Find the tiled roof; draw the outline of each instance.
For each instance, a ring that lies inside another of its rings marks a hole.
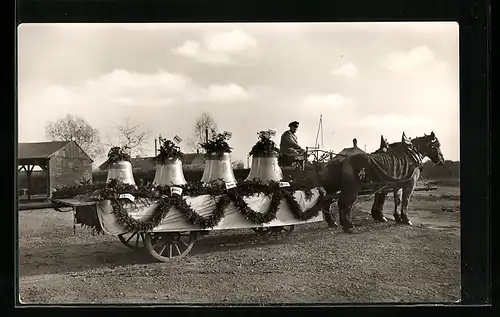
[[[18,159],[32,159],[39,158],[37,159],[45,158],[49,157],[57,151],[72,141],[55,141],[53,142],[48,142],[26,143],[18,143]]]

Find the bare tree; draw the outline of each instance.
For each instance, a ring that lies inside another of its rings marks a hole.
[[[128,117],[124,124],[116,124],[116,128],[119,134],[118,139],[118,144],[112,143],[108,136],[108,146],[128,146],[130,150],[132,156],[140,157],[146,155],[146,150],[144,147],[148,140],[151,134],[151,131],[140,131],[138,125],[130,126],[130,121]]]
[[[217,125],[214,119],[205,111],[196,121],[193,137],[188,140],[188,144],[190,148],[194,151],[201,149],[200,143],[204,143],[206,138],[206,132],[208,129],[208,137],[210,138],[217,133]]]
[[[45,126],[46,135],[54,141],[75,141],[91,158],[95,159],[104,153],[104,149],[97,129],[92,128],[83,118],[69,114],[64,117],[54,122],[50,122]]]

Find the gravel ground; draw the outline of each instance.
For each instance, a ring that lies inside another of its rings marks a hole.
[[[460,247],[459,212],[445,212],[441,208],[459,208],[459,188],[440,188],[438,192],[416,193],[410,204],[410,217],[416,226],[412,227],[397,225],[391,220],[383,224],[374,223],[368,213],[371,201],[357,204],[353,219],[360,233],[353,235],[343,234],[340,228],[329,230],[324,222],[297,226],[294,233],[283,241],[271,242],[257,236],[250,229],[213,232],[197,242],[188,256],[166,263],[158,263],[144,250],[134,251],[127,248],[114,236],[92,236],[89,230],[78,227],[73,234],[73,213],[61,213],[50,209],[21,211],[19,217],[19,270],[20,298],[23,303],[250,303],[254,304],[285,303],[440,302],[451,302],[460,300]],[[392,201],[388,200],[384,209],[387,216],[392,214]]]

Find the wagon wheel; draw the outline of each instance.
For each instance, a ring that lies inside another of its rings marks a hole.
[[[130,233],[126,233],[118,235],[118,237],[123,244],[127,247],[134,250],[140,249],[144,247],[144,233],[134,232],[128,232]]]
[[[277,240],[282,239],[287,237],[294,231],[295,227],[294,225],[290,225],[288,226],[279,226],[260,228],[258,229],[263,229],[258,233],[262,236],[263,236],[268,239]]]
[[[145,233],[145,246],[149,253],[156,259],[162,262],[166,262],[173,258],[180,258],[188,254],[196,241],[197,233],[191,232],[165,232],[161,233]]]

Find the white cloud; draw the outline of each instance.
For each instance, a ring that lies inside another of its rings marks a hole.
[[[409,128],[412,129],[412,128],[427,129],[431,126],[432,121],[429,117],[419,116],[410,116],[398,114],[390,113],[392,114],[378,115],[372,115],[360,118],[355,120],[351,122],[351,125],[365,127],[392,128],[396,128],[402,131]]]
[[[47,86],[32,94],[27,103],[35,102],[41,107],[47,107],[56,109],[65,108],[79,108],[88,111],[113,111],[119,112],[123,107],[143,107],[158,108],[192,102],[201,102],[206,103],[240,101],[249,99],[254,92],[254,88],[250,91],[236,83],[212,84],[206,87],[199,86],[187,76],[159,69],[156,73],[135,73],[120,69],[86,81],[79,85],[55,85]]]
[[[161,69],[156,72],[151,74],[130,72],[122,69],[118,69],[94,79],[89,80],[85,83],[86,89],[93,90],[97,89],[105,91],[112,91],[119,90],[120,93],[129,93],[134,90],[151,91],[163,91],[171,93],[181,92],[188,88],[188,86],[193,84],[190,78],[181,74],[170,73]]]
[[[207,36],[204,41],[205,47],[210,51],[217,52],[234,53],[241,52],[256,46],[257,42],[253,37],[246,33],[240,30],[233,30],[231,31]]]
[[[208,95],[210,100],[215,101],[239,101],[248,99],[250,97],[247,91],[242,87],[236,84],[223,84],[225,85],[217,84],[213,84],[208,87]]]
[[[257,40],[250,35],[240,30],[235,29],[231,31],[205,35],[201,42],[198,41],[188,40],[178,47],[173,49],[173,52],[184,57],[192,58],[199,62],[203,63],[219,65],[234,63],[237,58],[247,55],[252,50],[257,47],[258,43]]]
[[[339,94],[330,94],[322,95],[314,94],[307,96],[303,101],[303,105],[311,107],[327,107],[330,109],[339,109],[346,106],[352,106],[356,104],[353,99],[345,97]]]
[[[426,46],[418,46],[406,51],[394,51],[389,54],[383,62],[383,65],[392,72],[400,74],[415,74],[429,71],[430,70],[436,72],[447,66],[446,63],[437,60],[434,53]]]
[[[199,42],[193,41],[186,41],[184,44],[173,50],[180,55],[182,55],[188,57],[195,57],[199,55],[200,53],[200,46]]]
[[[342,65],[338,68],[334,69],[332,72],[333,75],[342,75],[348,77],[355,77],[358,73],[358,71],[355,65],[351,63],[350,63]]]

